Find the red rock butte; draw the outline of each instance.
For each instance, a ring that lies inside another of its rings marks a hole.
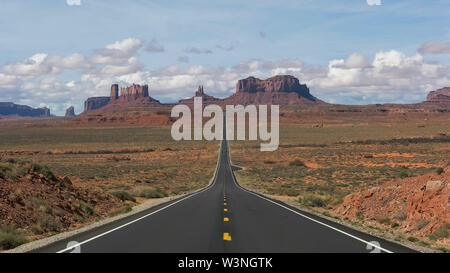
[[[203,101],[203,105],[215,104],[220,105],[274,105],[286,106],[295,105],[303,106],[312,105],[331,105],[317,98],[311,94],[309,89],[305,84],[301,84],[298,79],[293,76],[287,75],[279,75],[263,80],[253,77],[239,80],[236,85],[236,92],[230,96],[225,98],[219,98],[206,94],[203,86],[199,86],[194,96],[189,98],[180,100],[176,103],[162,104],[157,100],[149,96],[149,86],[134,84],[130,86],[120,88],[120,96],[119,93],[119,84],[112,84],[109,97],[96,97],[88,98],[85,102],[85,113],[102,108],[109,109],[114,109],[138,106],[172,106],[176,104],[184,104],[192,107],[194,101],[194,97],[202,97]],[[450,107],[450,88],[446,87],[429,93],[426,101],[413,105],[432,107]]]
[[[429,92],[429,93],[425,102],[424,103],[425,105],[438,106],[450,106],[450,87],[444,87],[446,88],[437,89],[439,90]]]
[[[311,95],[309,89],[305,84],[301,84],[297,78],[289,75],[279,75],[263,80],[254,77],[250,77],[238,81],[236,85],[236,92],[231,96],[225,99],[224,100],[225,104],[240,104],[244,105],[255,104],[265,104],[269,105],[273,104],[282,105],[306,105],[327,104]]]
[[[119,96],[119,84],[112,84],[110,93],[110,97],[94,97],[88,98],[85,102],[85,106],[84,111],[87,112],[95,110],[102,108],[116,108],[134,106],[157,106],[161,105],[159,101],[149,96],[148,85],[142,85],[134,84],[130,86],[121,88]]]

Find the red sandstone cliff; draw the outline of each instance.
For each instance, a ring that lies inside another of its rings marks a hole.
[[[119,88],[118,84],[114,84],[111,86],[110,97],[94,97],[88,98],[85,102],[85,113],[102,108],[109,109],[115,109],[127,107],[140,106],[159,106],[161,105],[159,101],[149,96],[148,85],[140,85],[134,84],[128,87],[122,88],[121,87],[119,96]]]
[[[440,106],[449,107],[450,105],[450,87],[444,87],[446,88],[442,88],[435,91],[431,91],[427,96],[427,98],[425,102],[423,102],[423,104],[431,106]]]
[[[239,80],[236,86],[236,93],[229,97],[224,99],[225,104],[240,104],[244,105],[253,104],[260,104],[297,105],[307,105],[324,104],[326,103],[316,98],[310,94],[309,89],[306,85],[300,83],[298,79],[289,75],[280,75],[264,80],[262,80],[252,77],[241,80]]]
[[[348,195],[340,206],[336,208],[336,212],[344,217],[370,219],[389,218],[391,222],[399,224],[399,228],[409,233],[421,235],[430,235],[444,225],[450,223],[450,202],[449,198],[450,192],[450,167],[447,167],[442,174],[437,174],[433,173],[420,176],[401,179],[385,183],[379,186],[362,190],[359,192]]]

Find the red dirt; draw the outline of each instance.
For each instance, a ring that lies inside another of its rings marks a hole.
[[[343,203],[335,209],[335,212],[343,216],[350,218],[378,219],[387,217],[400,224],[399,228],[405,232],[421,236],[425,236],[433,233],[443,225],[450,222],[450,167],[447,167],[441,175],[434,173],[413,177],[391,181],[376,187],[371,187],[349,195],[345,198]]]
[[[121,201],[110,195],[92,191],[92,190],[75,187],[67,177],[63,178],[49,179],[42,174],[29,170],[27,174],[12,180],[10,179],[0,178],[0,218],[4,224],[12,224],[14,227],[28,230],[34,227],[39,227],[43,235],[50,232],[67,230],[82,223],[92,221],[101,216],[106,216],[112,209],[121,205]],[[59,230],[47,230],[42,223],[43,219],[48,219],[59,226]],[[87,205],[94,210],[90,212],[86,208]]]

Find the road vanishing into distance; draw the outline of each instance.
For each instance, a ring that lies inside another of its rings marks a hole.
[[[186,253],[272,253],[295,252],[358,252],[362,253],[377,252],[414,252],[412,250],[400,245],[366,234],[302,211],[240,187],[235,178],[230,161],[228,143],[224,139],[221,144],[217,167],[213,181],[209,186],[202,190],[136,214],[57,242],[36,250],[33,252],[72,252],[76,249],[82,253],[99,252],[121,252]]]

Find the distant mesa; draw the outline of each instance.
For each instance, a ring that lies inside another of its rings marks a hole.
[[[283,106],[298,105],[302,106],[313,105],[331,105],[313,96],[306,84],[301,84],[299,80],[295,77],[290,75],[279,75],[263,80],[253,77],[239,80],[236,85],[236,92],[231,96],[224,98],[219,98],[206,94],[203,86],[199,86],[193,97],[181,100],[176,103],[170,104],[162,104],[157,100],[149,96],[149,89],[148,85],[140,85],[134,84],[127,87],[119,88],[119,84],[112,84],[109,97],[92,97],[87,99],[85,103],[85,113],[99,109],[111,110],[116,109],[122,109],[127,107],[148,106],[171,106],[177,104],[193,105],[194,97],[203,97],[203,105],[215,104],[220,105],[278,105]],[[426,106],[450,107],[450,89],[449,87],[430,92],[426,101],[415,105]]]
[[[30,117],[49,117],[50,115],[50,109],[45,107],[41,108],[33,108],[29,106],[22,105],[18,105],[11,102],[0,102],[0,116],[9,116]]]
[[[90,97],[85,101],[84,108],[84,112],[88,112],[96,110],[101,108],[105,106],[109,103],[110,99],[110,97]]]
[[[253,104],[257,105],[261,104],[272,105],[270,104],[287,105],[306,105],[327,104],[311,95],[309,89],[305,84],[301,84],[297,78],[289,75],[280,75],[264,80],[253,77],[249,77],[238,81],[236,85],[236,92],[228,98],[221,99],[205,94],[203,86],[199,86],[195,96],[203,98],[203,104],[206,105],[210,104],[225,105],[248,105]],[[192,105],[194,96],[192,98],[181,100],[177,103],[181,104]]]
[[[437,89],[439,90],[429,92],[429,93],[425,102],[423,102],[424,105],[433,106],[438,106],[449,107],[450,105],[450,87],[444,87],[446,88]]]
[[[263,80],[254,77],[250,77],[238,81],[236,85],[236,93],[224,100],[226,104],[241,104],[245,105],[254,104],[269,104],[267,105],[276,104],[284,106],[287,105],[304,105],[327,104],[311,95],[309,89],[305,84],[301,84],[297,78],[289,75],[279,75]]]
[[[65,117],[69,118],[71,117],[75,117],[75,113],[74,108],[75,107],[71,106],[70,107],[66,109]]]
[[[85,102],[84,112],[90,112],[102,108],[115,109],[124,107],[141,106],[157,106],[161,105],[159,101],[149,96],[148,85],[140,85],[134,84],[130,86],[120,89],[120,96],[119,93],[119,84],[112,84],[109,97],[94,97],[88,98]]]

